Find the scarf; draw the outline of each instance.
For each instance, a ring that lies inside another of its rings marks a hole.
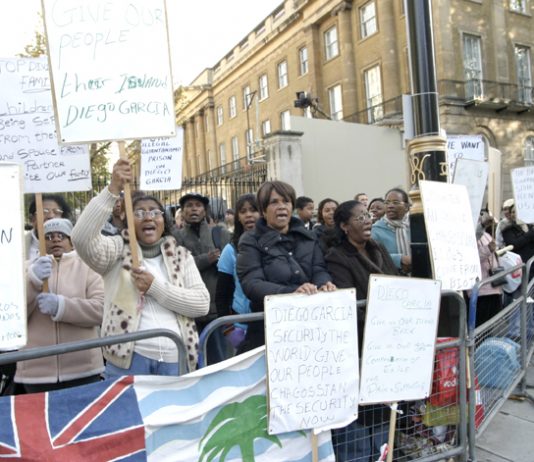
[[[386,223],[395,231],[397,248],[399,254],[411,256],[411,251],[409,233],[409,218],[408,214],[404,214],[406,215],[400,220],[391,220],[384,216],[383,218]]]

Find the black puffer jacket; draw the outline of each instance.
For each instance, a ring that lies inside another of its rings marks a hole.
[[[511,222],[502,228],[502,234],[505,245],[513,245],[514,247],[513,252],[518,253],[521,257],[525,264],[534,254],[534,230],[529,224],[526,232],[523,226],[521,226],[515,222]]]
[[[254,231],[243,234],[238,244],[237,272],[245,295],[250,299],[252,312],[264,311],[264,297],[268,295],[290,293],[294,292],[298,287],[307,282],[313,283],[319,288],[332,279],[326,270],[323,254],[313,234],[306,230],[299,219],[292,217],[290,223],[288,234],[282,234],[274,229],[268,227],[264,219],[260,218],[257,223]],[[264,344],[264,332],[262,323],[250,323],[242,352]]]

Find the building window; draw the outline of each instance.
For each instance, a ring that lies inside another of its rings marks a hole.
[[[219,157],[221,169],[222,173],[225,173],[225,169],[224,166],[225,166],[227,162],[226,157],[226,151],[224,143],[221,143],[219,146]]]
[[[516,12],[526,14],[527,12],[527,0],[510,0],[510,10]]]
[[[231,139],[232,158],[234,162],[239,160],[239,145],[238,138],[237,136],[233,136]]]
[[[374,1],[371,1],[360,8],[360,22],[361,38],[365,38],[377,32],[376,6]]]
[[[262,136],[264,136],[270,133],[271,131],[271,124],[269,119],[262,121]]]
[[[244,110],[248,110],[252,101],[252,93],[250,87],[248,85],[243,88],[243,108]]]
[[[524,146],[524,162],[525,166],[530,166],[534,165],[534,136],[530,136],[526,138]]]
[[[337,85],[328,89],[329,104],[330,112],[330,116],[332,120],[343,120],[342,90],[341,85]]]
[[[335,57],[339,54],[338,40],[337,33],[337,27],[333,26],[324,33],[325,55],[326,60],[329,60]]]
[[[278,64],[277,68],[278,74],[278,88],[283,88],[287,86],[288,84],[288,70],[287,61],[283,61]]]
[[[259,77],[259,97],[260,101],[265,99],[268,98],[269,94],[268,89],[268,79],[267,74],[264,74]]]
[[[281,130],[290,130],[290,112],[291,111],[287,110],[280,113],[280,124]]]
[[[254,150],[254,138],[253,129],[247,129],[245,132],[245,140],[247,156],[249,159],[252,154]]]
[[[308,73],[308,52],[307,47],[303,47],[299,49],[299,71],[300,75],[304,75]]]
[[[466,99],[470,100],[483,97],[483,82],[481,48],[481,39],[477,36],[466,34],[463,37],[464,65],[464,72],[466,84]]]
[[[220,126],[223,124],[223,108],[222,106],[218,106],[217,109],[217,125]]]
[[[531,68],[530,49],[529,47],[521,46],[515,46],[516,65],[517,71],[518,92],[517,101],[527,104],[532,104],[533,100],[532,94],[533,92]]]
[[[368,109],[368,123],[373,123],[383,118],[383,106],[382,89],[380,68],[378,65],[365,71],[364,76],[366,100],[366,105]]]
[[[237,109],[236,98],[235,96],[231,96],[229,99],[229,117],[232,118],[236,117],[237,113]]]

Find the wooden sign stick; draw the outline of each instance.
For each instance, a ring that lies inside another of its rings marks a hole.
[[[42,193],[36,193],[35,196],[36,209],[37,227],[37,233],[39,241],[39,252],[40,256],[47,256],[44,229],[44,213],[43,208]],[[45,279],[42,286],[42,292],[49,292],[48,281],[49,280]]]
[[[128,234],[130,242],[130,246],[132,255],[132,263],[134,268],[139,268],[139,259],[137,241],[135,231],[133,209],[132,202],[130,184],[125,182],[124,189],[124,200],[125,210],[128,227]],[[118,142],[119,146],[120,158],[128,161],[128,158],[124,141]]]
[[[389,428],[388,447],[387,458],[387,462],[393,462],[394,446],[394,441],[396,428],[397,412],[398,403],[392,403],[391,408],[390,423]]]
[[[318,454],[318,437],[314,432],[312,429],[311,434],[312,456],[312,462],[318,462],[319,459]]]

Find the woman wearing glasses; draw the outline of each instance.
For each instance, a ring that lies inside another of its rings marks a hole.
[[[411,252],[410,243],[409,210],[409,199],[407,193],[403,190],[399,188],[393,188],[386,193],[384,204],[386,208],[385,215],[372,226],[372,238],[382,244],[387,250],[396,266],[405,274],[409,274],[411,270]]]
[[[103,236],[100,232],[126,182],[132,181],[132,171],[129,161],[120,160],[114,165],[111,183],[86,206],[73,231],[73,241],[79,254],[86,263],[104,277],[105,290],[104,313],[102,335],[112,335],[156,328],[173,329],[182,339],[187,349],[189,370],[194,370],[197,362],[198,338],[194,318],[205,315],[209,308],[209,294],[201,278],[190,252],[178,245],[170,232],[170,224],[166,221],[162,204],[154,197],[139,193],[133,194],[134,225],[141,263],[139,268],[133,268],[129,239],[126,231],[117,236]],[[178,353],[173,342],[166,338],[160,337],[109,346],[104,349],[104,356],[107,360],[106,377],[132,374],[178,375]]]
[[[367,298],[369,278],[371,274],[397,275],[398,271],[386,249],[379,243],[371,239],[372,216],[363,204],[357,201],[352,200],[341,203],[334,213],[336,232],[333,244],[325,258],[328,270],[332,277],[332,282],[339,288],[356,288],[356,296],[359,301]],[[343,428],[332,431],[337,461],[362,460],[378,460],[381,445],[387,442],[388,432],[387,420],[389,415],[387,407],[380,405],[360,407],[358,420]],[[358,308],[358,331],[359,349],[361,350],[366,313],[366,308]]]

